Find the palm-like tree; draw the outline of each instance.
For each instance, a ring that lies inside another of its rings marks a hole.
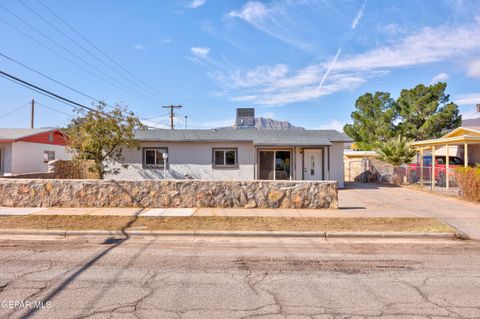
[[[391,164],[397,166],[401,165],[405,163],[409,163],[416,154],[416,152],[411,146],[411,142],[401,135],[396,138],[394,138],[381,143],[378,148],[378,152],[380,156],[379,159],[386,162]]]

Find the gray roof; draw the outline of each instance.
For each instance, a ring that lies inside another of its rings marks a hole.
[[[250,142],[260,146],[274,145],[285,146],[301,146],[326,146],[331,145],[331,142],[349,142],[352,140],[344,134],[334,130],[267,130],[245,129],[223,130],[179,130],[155,129],[153,130],[138,130],[135,136],[140,141],[188,142]]]
[[[57,130],[56,128],[38,128],[34,129],[26,128],[0,128],[0,140],[10,140],[14,141],[20,139],[34,135],[42,133],[49,132]]]

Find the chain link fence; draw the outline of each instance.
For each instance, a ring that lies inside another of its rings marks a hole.
[[[356,160],[345,162],[345,181],[350,182],[377,182],[395,185],[412,184],[421,184],[423,176],[423,185],[432,185],[432,175],[434,178],[435,186],[445,187],[447,179],[446,167],[439,167],[425,166],[421,167],[416,165],[410,165],[394,166],[376,159],[369,158],[369,159]],[[458,186],[455,179],[455,167],[450,167],[448,175],[450,187]]]

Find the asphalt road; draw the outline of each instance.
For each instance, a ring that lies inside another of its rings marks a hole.
[[[358,316],[363,317],[419,317],[480,318],[480,242],[409,240],[360,240],[283,239],[186,239],[132,239],[122,242],[113,241],[105,243],[98,239],[87,240],[14,241],[2,239],[0,243],[0,317],[5,318],[151,318],[325,318]],[[18,303],[23,300],[43,302],[44,309],[36,309]],[[16,301],[18,307],[11,310]]]

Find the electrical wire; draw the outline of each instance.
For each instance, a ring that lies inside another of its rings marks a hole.
[[[173,99],[167,95],[161,93],[147,83],[143,81],[128,70],[102,50],[86,37],[78,31],[71,25],[62,18],[47,6],[40,0],[37,0],[40,5],[54,16],[78,36],[81,38],[98,52],[125,72],[127,74],[140,83],[151,89],[152,91],[173,101]]]
[[[143,93],[134,90],[128,86],[103,71],[90,63],[66,47],[36,28],[31,24],[1,4],[0,3],[0,7],[8,13],[13,16],[34,31],[39,34],[46,39],[62,49],[97,72],[98,74],[94,73],[96,77],[118,88],[127,90],[131,94],[143,99],[149,99],[158,103],[161,101]],[[111,79],[114,83],[104,78],[105,77]],[[6,23],[11,26],[13,26],[9,23]],[[105,76],[103,77],[99,75],[99,74]],[[14,29],[18,30],[17,28]],[[25,34],[24,32],[21,33]]]
[[[1,115],[0,114],[0,119],[8,116],[18,111],[26,106],[29,102],[28,102],[26,103],[25,103],[19,107],[16,108]]]
[[[59,33],[68,40],[72,42],[89,55],[102,64],[123,78],[129,83],[134,85],[138,87],[143,90],[148,91],[143,87],[137,83],[132,81],[122,73],[118,71],[109,64],[106,63],[96,55],[86,48],[79,43],[74,39],[60,29],[47,19],[33,9],[24,2],[22,0],[18,0],[21,4],[36,16],[47,24]],[[154,95],[157,99],[162,99],[164,98]],[[151,94],[150,92],[147,94]]]

